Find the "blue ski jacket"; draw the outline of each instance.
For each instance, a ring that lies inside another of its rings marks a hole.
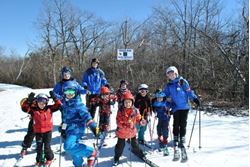
[[[158,119],[163,121],[168,120],[169,120],[169,117],[166,110],[167,105],[165,101],[160,102],[156,101],[154,103],[153,101],[152,108],[153,106],[153,111],[157,113],[157,117]]]
[[[70,135],[83,136],[85,132],[86,124],[88,121],[92,119],[92,118],[88,111],[87,107],[83,104],[79,98],[73,98],[75,99],[65,100],[63,104],[63,122],[67,124],[66,133],[68,135]]]
[[[81,94],[86,94],[86,90],[74,79],[72,78],[69,80],[63,80],[59,82],[54,86],[53,91],[58,99],[60,99],[63,103],[64,101],[64,95],[63,91],[66,86],[69,85],[73,85],[77,92],[77,98],[80,98],[81,100],[80,95]]]
[[[87,86],[87,87],[91,94],[100,94],[100,91],[101,87],[107,85],[107,81],[105,77],[105,73],[99,68],[95,68],[91,67],[88,69],[83,73],[82,86]]]
[[[165,93],[167,98],[170,97],[171,97],[173,105],[172,103],[172,110],[174,112],[178,110],[189,110],[190,108],[189,101],[188,101],[189,99],[193,101],[193,100],[197,98],[197,97],[191,89],[188,82],[183,77],[179,76],[175,79],[168,82],[170,83],[167,83],[164,89],[164,93]],[[167,104],[171,105],[169,104],[171,103],[167,103]]]

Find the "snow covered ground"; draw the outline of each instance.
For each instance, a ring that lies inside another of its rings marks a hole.
[[[148,154],[146,156],[161,167],[249,167],[249,117],[218,116],[216,115],[206,115],[202,112],[201,144],[202,148],[198,149],[199,141],[198,118],[195,127],[190,147],[187,151],[189,158],[188,162],[184,163],[176,162],[172,162],[173,154],[173,150],[169,146],[170,155],[164,157],[156,151]],[[0,84],[0,167],[10,167],[14,165],[19,154],[20,153],[22,140],[26,133],[29,120],[26,113],[21,112],[19,103],[22,98],[27,96],[30,91],[34,91],[36,93],[44,92],[48,94],[49,89],[44,89],[34,90],[24,87],[13,85]],[[114,148],[117,138],[114,139],[115,120],[117,106],[113,107],[112,121],[111,126],[113,130],[110,137],[107,138],[108,146],[102,148],[98,162],[98,166],[103,167],[110,167],[113,161]],[[52,149],[55,151],[59,149],[60,138],[57,129],[60,122],[60,112],[56,112],[53,116],[54,122],[54,129],[52,143]],[[27,156],[22,160],[22,166],[33,166],[35,162],[35,143],[34,141],[31,150]],[[122,157],[120,167],[127,167],[130,163],[130,157],[129,144],[127,144]],[[188,144],[195,113],[197,111],[193,110],[189,114],[186,139]],[[61,166],[66,167],[73,166],[69,155],[63,155]],[[131,158],[133,167],[147,166],[145,164],[132,154]],[[95,141],[90,131],[87,131],[88,140],[83,141],[92,146]],[[55,153],[56,160],[52,166],[59,166],[59,155]],[[154,130],[153,144],[157,143],[157,139],[156,130]],[[146,130],[146,139],[150,142],[149,132]],[[147,151],[149,149],[141,147]],[[169,136],[169,141],[172,139]]]

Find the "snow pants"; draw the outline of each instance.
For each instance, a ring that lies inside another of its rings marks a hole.
[[[136,126],[138,133],[138,141],[144,141],[144,137],[146,129],[147,129],[147,125],[148,123],[144,126],[142,126],[138,124]]]
[[[117,161],[118,161],[123,152],[125,145],[125,139],[118,138],[117,145],[116,143],[115,149],[115,153],[114,160]],[[136,140],[136,136],[132,138],[131,137],[131,141],[130,139],[127,140],[130,140],[130,143],[132,147],[132,152],[136,154],[137,156],[142,158],[143,156],[144,158],[144,155],[141,149],[140,149],[138,144]]]
[[[187,121],[188,115],[188,111],[190,110],[178,110],[174,112],[173,115],[174,120],[173,121],[173,130],[174,140],[174,144],[176,147],[177,143],[179,143],[178,146],[180,147],[184,147],[186,131]]]
[[[110,114],[100,114],[99,125],[100,131],[102,132],[107,131],[105,132],[109,131],[110,127]]]
[[[64,143],[64,147],[65,151],[69,153],[71,156],[73,160],[73,163],[75,167],[82,167],[83,161],[83,157],[90,157],[94,150],[93,148],[81,143],[79,143],[79,141],[82,136],[83,135],[78,134],[78,135],[69,134],[68,136],[68,133]]]
[[[158,119],[157,129],[157,133],[158,137],[164,136],[163,137],[163,139],[167,139],[168,138],[169,128],[168,129],[169,125],[169,120],[162,120]]]
[[[35,133],[33,131],[33,119],[30,119],[28,126],[28,129],[27,134],[26,134],[22,143],[22,147],[26,149],[31,147],[33,140],[35,136]]]
[[[45,159],[48,160],[52,160],[54,157],[54,155],[51,149],[51,145],[52,131],[48,131],[50,132],[42,133],[38,133],[34,134],[36,135],[36,142],[37,146],[36,151],[37,151],[36,162],[41,162],[42,158],[43,151],[43,147],[44,147],[44,151]]]

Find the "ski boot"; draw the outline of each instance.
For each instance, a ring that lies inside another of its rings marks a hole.
[[[174,154],[173,161],[178,161],[180,158],[179,150],[175,148],[174,149]]]
[[[42,165],[42,163],[40,162],[36,162],[34,167],[41,167]]]
[[[24,157],[27,153],[27,148],[22,148],[21,152],[20,153],[20,157]]]
[[[97,150],[95,148],[92,154],[88,159],[87,163],[88,165],[86,166],[91,167],[95,164],[94,163],[97,155]]]
[[[52,163],[53,160],[47,160],[44,165],[44,167],[50,167]]]
[[[112,165],[113,166],[118,166],[119,162],[119,160],[115,161],[114,161]]]
[[[163,149],[163,154],[164,156],[168,156],[169,154],[169,152],[167,146]]]
[[[183,163],[187,161],[188,159],[185,147],[182,147],[181,150],[181,162]]]
[[[114,161],[112,164],[112,166],[117,166],[119,163],[119,158],[116,158],[115,156]]]

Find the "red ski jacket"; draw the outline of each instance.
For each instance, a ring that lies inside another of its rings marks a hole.
[[[137,133],[136,126],[137,122],[138,124],[141,119],[141,116],[139,112],[136,108],[132,108],[126,109],[128,108],[122,108],[121,110],[117,112],[116,123],[117,123],[117,127],[116,134],[118,138],[125,139],[129,139],[135,137]]]
[[[108,116],[112,113],[111,110],[111,105],[113,105],[117,100],[117,96],[115,95],[110,94],[109,96],[108,94],[108,97],[104,99],[100,97],[101,95],[91,99],[91,103],[96,105],[99,106],[100,106],[100,111],[99,109],[100,115],[104,115]]]
[[[56,111],[60,108],[62,104],[60,100],[56,100],[54,105],[47,105],[44,109],[40,109],[37,105],[29,105],[26,100],[21,104],[21,106],[23,111],[27,112],[27,113],[31,114],[31,115],[33,119],[33,131],[36,133],[43,133],[47,132],[52,131],[53,127],[52,113]]]

